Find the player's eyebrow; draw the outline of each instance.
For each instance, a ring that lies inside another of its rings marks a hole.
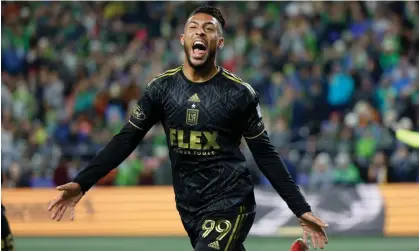
[[[193,20],[191,20],[188,22],[188,26],[190,24],[197,24],[199,23]]]
[[[216,23],[213,22],[215,21],[205,21],[204,24],[204,26],[211,25],[215,27],[216,27]],[[191,24],[195,24],[199,25],[199,24],[198,22],[194,20],[190,20],[188,23],[188,25]]]
[[[209,21],[204,24],[205,26],[210,25],[216,27],[216,25],[212,22]]]

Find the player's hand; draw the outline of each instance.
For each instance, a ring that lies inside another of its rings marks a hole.
[[[75,206],[80,200],[83,196],[80,185],[71,181],[70,183],[65,184],[57,187],[57,190],[62,191],[60,195],[55,198],[48,206],[48,211],[53,211],[51,218],[53,220],[60,221],[68,208],[71,212],[71,220],[74,220],[75,216]]]
[[[307,240],[309,235],[311,237],[311,241],[312,245],[315,249],[319,248],[323,249],[328,242],[328,238],[326,233],[324,229],[328,227],[328,225],[312,213],[308,212],[304,214],[299,219],[301,225],[303,229],[303,239],[304,243],[308,248],[309,246]]]

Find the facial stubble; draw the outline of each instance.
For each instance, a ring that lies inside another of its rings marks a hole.
[[[207,54],[208,53],[207,57],[205,61],[199,64],[196,64],[192,63],[191,58],[191,54],[192,46],[189,47],[185,45],[184,47],[184,51],[187,59],[190,66],[196,70],[199,70],[205,68],[209,64],[215,61],[216,53],[217,50],[216,49],[210,50],[210,48],[206,49],[208,50]]]

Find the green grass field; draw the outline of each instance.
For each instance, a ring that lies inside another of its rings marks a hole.
[[[192,251],[188,238],[165,237],[149,238],[94,237],[60,238],[54,237],[30,238],[16,237],[16,251],[186,251]],[[419,238],[395,238],[373,237],[330,237],[330,242],[325,250],[336,251],[419,251]],[[246,242],[246,247],[248,251],[288,251],[290,245],[294,239],[282,238],[271,238],[249,237]]]

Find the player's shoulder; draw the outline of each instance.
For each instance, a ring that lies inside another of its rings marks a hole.
[[[221,69],[223,78],[224,76],[225,81],[229,86],[230,87],[235,88],[249,95],[254,98],[257,96],[257,93],[252,86],[248,83],[242,80],[241,78],[227,70],[223,68]]]
[[[167,80],[173,79],[173,77],[177,74],[181,72],[183,65],[177,67],[176,68],[170,69],[154,77],[147,85],[147,87],[150,87],[158,85],[162,83],[167,82]]]

